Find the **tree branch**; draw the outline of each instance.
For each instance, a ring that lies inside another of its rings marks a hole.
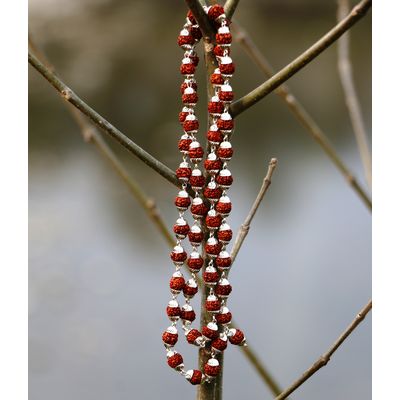
[[[315,141],[320,145],[322,149],[341,173],[344,177],[346,181],[350,186],[360,197],[366,206],[370,209],[372,208],[372,202],[368,195],[360,185],[357,180],[343,161],[339,156],[331,144],[326,134],[321,129],[315,121],[285,84],[283,84],[275,89],[275,93],[283,100],[293,114]],[[230,26],[235,34],[235,38],[242,46],[249,56],[267,77],[271,77],[274,73],[273,69],[265,57],[251,39],[247,32],[236,22]]]
[[[229,20],[230,19],[231,19],[238,5],[240,0],[227,0],[224,6],[225,14]]]
[[[372,186],[372,164],[371,155],[368,144],[367,135],[362,116],[361,109],[354,83],[351,63],[350,58],[350,33],[346,32],[338,41],[338,70],[345,97],[345,100],[348,110],[354,133],[363,165],[366,179],[370,189]],[[349,4],[348,0],[338,0],[337,18],[340,20],[349,12]]]
[[[207,15],[204,10],[202,5],[199,0],[186,0],[187,5],[192,12],[202,32],[204,39],[208,38],[209,41],[213,41],[216,31],[214,27],[211,23]]]
[[[29,62],[41,75],[49,81],[56,90],[60,93],[62,97],[78,109],[84,114],[89,117],[92,122],[107,133],[125,147],[129,151],[162,176],[179,188],[180,184],[174,172],[158,160],[144,150],[130,139],[99,114],[82,100],[59,78],[48,68],[39,61],[30,51],[27,58]]]
[[[314,374],[328,363],[331,357],[334,353],[341,345],[345,340],[357,327],[364,319],[372,307],[372,301],[370,300],[364,308],[360,311],[356,317],[343,333],[339,337],[334,343],[329,350],[316,361],[308,370],[303,373],[301,377],[297,380],[288,388],[278,396],[274,400],[282,400],[286,398],[306,381]]]
[[[344,33],[349,29],[364,16],[371,6],[373,0],[362,0],[358,5],[353,8],[352,12],[319,40],[302,54],[268,80],[255,89],[232,104],[230,108],[231,115],[236,116],[252,106],[258,102],[292,76],[307,65],[332,44]]]
[[[241,226],[234,243],[231,253],[232,264],[233,263],[249,231],[251,223],[256,213],[263,198],[271,183],[272,175],[277,165],[277,158],[272,158],[269,163],[268,170],[266,176],[264,177],[262,185],[258,194],[251,208],[249,213],[244,222]]]

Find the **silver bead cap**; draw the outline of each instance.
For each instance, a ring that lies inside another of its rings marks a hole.
[[[202,176],[202,171],[201,173],[200,169],[193,169],[191,175],[194,176]]]
[[[218,34],[225,34],[230,33],[230,31],[228,27],[227,26],[223,26],[218,29]]]
[[[223,250],[225,251],[221,251],[218,256],[220,258],[229,258],[230,256],[230,255],[227,251]]]
[[[225,169],[221,170],[219,174],[220,176],[224,176],[225,177],[230,176],[232,175],[230,171],[228,169]],[[229,198],[228,199],[229,201]]]
[[[171,325],[172,326],[170,326],[166,329],[166,333],[167,332],[171,334],[177,334],[178,332],[177,328],[176,327]]]
[[[233,148],[232,147],[232,146],[230,142],[226,141],[225,141],[220,144],[220,148],[227,149]]]
[[[207,328],[213,330],[213,331],[217,331],[218,330],[218,326],[217,324],[213,322],[209,322],[207,325]]]

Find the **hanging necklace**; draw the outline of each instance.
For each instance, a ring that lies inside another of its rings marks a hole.
[[[199,129],[199,122],[195,114],[195,109],[198,99],[195,73],[199,60],[195,49],[202,36],[200,29],[193,15],[189,10],[185,24],[178,37],[178,45],[185,51],[179,71],[184,77],[181,89],[183,107],[178,117],[184,131],[177,145],[182,155],[182,161],[176,171],[176,175],[182,186],[175,200],[179,216],[173,228],[176,238],[176,244],[170,256],[175,266],[175,271],[170,280],[170,289],[172,296],[165,311],[172,324],[164,331],[162,337],[167,353],[167,362],[170,367],[176,370],[194,385],[214,379],[221,371],[216,355],[226,349],[228,342],[235,345],[245,345],[244,332],[230,327],[232,315],[226,305],[227,299],[232,289],[227,277],[231,264],[231,257],[226,248],[232,237],[232,231],[226,221],[232,207],[227,192],[234,180],[227,166],[233,154],[233,149],[229,139],[234,127],[234,122],[229,112],[229,105],[235,96],[229,82],[235,70],[230,54],[232,38],[223,7],[218,5],[203,8],[213,24],[218,28],[216,36],[216,45],[213,50],[218,62],[218,66],[210,78],[214,90],[214,94],[208,104],[208,109],[210,124],[207,134],[208,145],[203,174],[199,165],[203,158],[204,151],[196,137]],[[187,343],[210,349],[210,357],[204,367],[204,371],[196,370],[185,370],[182,355],[173,349],[178,340],[177,325],[180,319]],[[191,327],[196,315],[190,303],[198,291],[198,274],[206,263],[202,276],[208,291],[208,295],[204,306],[210,316],[210,321],[199,330]],[[186,281],[181,268],[185,261],[192,276]],[[187,236],[192,249],[189,257],[182,242]],[[190,227],[184,216],[189,207],[194,223]],[[184,294],[184,303],[181,307],[177,299],[180,293]],[[204,242],[205,260],[201,256],[199,248]],[[192,188],[194,195],[192,201],[188,192],[188,187]],[[205,173],[208,178],[206,183]]]

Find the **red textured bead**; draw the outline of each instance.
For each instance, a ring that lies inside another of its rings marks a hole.
[[[231,131],[234,127],[234,122],[231,118],[231,120],[225,120],[221,118],[220,117],[217,121],[217,125],[220,130],[223,131]]]
[[[189,344],[195,344],[196,339],[202,336],[202,333],[196,329],[192,329],[186,334],[186,338]]]
[[[211,257],[216,257],[219,253],[221,250],[222,244],[213,238],[212,239],[214,240],[208,239],[205,248],[207,255],[209,255]]]
[[[190,279],[185,285],[183,289],[183,294],[187,297],[193,297],[198,291],[198,287],[194,279]]]
[[[177,343],[178,339],[178,335],[177,330],[175,327],[171,326],[172,327],[167,328],[167,330],[163,332],[162,337],[163,342],[168,345],[170,346],[174,346]]]
[[[190,206],[191,202],[190,198],[187,192],[183,190],[179,192],[177,197],[175,199],[175,203],[176,207],[180,209],[185,210]]]
[[[223,165],[221,160],[217,158],[215,154],[211,153],[207,159],[205,160],[204,165],[205,169],[211,174],[215,174],[219,172],[222,168]],[[213,154],[213,156],[210,155]]]
[[[217,234],[218,240],[222,242],[223,243],[227,243],[232,239],[233,233],[228,224],[222,224]]]
[[[170,367],[174,369],[183,364],[183,357],[178,353],[176,353],[169,357],[168,358],[167,362]]]
[[[221,57],[219,64],[220,73],[223,75],[226,75],[231,76],[235,71],[235,66],[232,60],[228,55]]]
[[[210,285],[214,285],[218,282],[219,278],[219,275],[216,269],[212,266],[208,266],[203,273],[203,279],[205,284]]]
[[[205,177],[204,177],[199,169],[196,169],[192,171],[192,174],[190,178],[189,177],[189,182],[193,189],[195,190],[199,190],[203,188],[205,184]]]
[[[181,311],[180,318],[185,321],[193,322],[195,320],[196,316],[195,312],[193,309],[190,305],[184,305],[181,309]]]
[[[213,377],[217,376],[220,372],[220,366],[218,365],[210,365],[208,362],[204,367],[204,373],[208,376]],[[215,361],[217,361],[216,359]]]
[[[209,113],[214,114],[221,114],[224,110],[224,105],[219,99],[217,96],[214,96],[208,104],[208,109]]]
[[[188,234],[189,240],[192,244],[196,245],[200,244],[203,240],[204,236],[204,234],[201,230],[197,225],[194,225]]]
[[[230,323],[232,319],[232,315],[228,308],[224,306],[223,308],[222,306],[220,313],[216,314],[216,319],[218,324],[221,325],[226,325]]]
[[[195,197],[197,198],[194,198],[192,203],[191,210],[190,208],[192,214],[195,219],[198,218],[203,218],[207,213],[208,209],[200,197]]]
[[[221,89],[218,95],[220,100],[224,102],[230,102],[233,100],[234,96],[234,94],[231,86],[229,85],[223,85],[222,84]]]
[[[215,125],[213,126],[215,126],[214,130],[211,130],[211,126],[210,129],[207,133],[207,137],[208,141],[212,144],[218,144],[222,142],[223,138],[223,136],[221,132],[219,131],[217,126]]]
[[[191,120],[193,119],[186,119],[183,123],[183,129],[187,132],[197,131],[199,127],[199,123],[197,119]]]
[[[192,142],[189,148],[189,152],[188,152],[190,160],[201,160],[203,156],[204,152],[204,151],[198,142]]]
[[[245,340],[245,338],[244,334],[241,330],[237,329],[230,329],[229,332],[228,338],[231,344],[237,345],[241,345]]]
[[[181,138],[178,143],[178,148],[181,152],[186,153],[189,151],[189,147],[192,141],[192,140],[188,135],[184,134]]]
[[[224,338],[219,337],[211,342],[211,347],[215,350],[219,351],[220,352],[224,351],[227,347],[227,338],[225,334],[223,337]]]
[[[170,253],[170,256],[173,262],[174,261],[176,263],[182,263],[186,260],[187,256],[187,254],[183,249],[181,246],[175,246],[174,250]]]
[[[193,63],[183,63],[182,65],[181,63],[180,70],[181,74],[186,75],[193,75],[195,72],[196,67],[195,66]]]
[[[191,376],[189,375],[188,381],[193,385],[197,385],[201,384],[203,377],[203,375],[201,371],[199,370],[192,370],[191,373],[192,374]],[[189,371],[188,372],[189,374]]]
[[[188,181],[191,175],[191,170],[187,165],[186,163],[181,163],[180,167],[176,170],[176,175],[178,179],[184,181]]]
[[[222,219],[222,217],[213,210],[210,210],[206,218],[206,225],[208,229],[213,229],[217,228],[221,225]]]
[[[217,200],[221,197],[222,192],[221,188],[216,185],[215,182],[210,182],[204,190],[203,193],[205,197],[211,201],[214,200],[216,201]]]
[[[227,45],[232,43],[232,37],[231,33],[217,33],[216,36],[216,43],[219,45]]]
[[[189,268],[192,272],[198,272],[202,268],[204,261],[200,254],[196,252],[192,252],[187,261],[187,264]]]
[[[179,319],[181,312],[181,310],[176,300],[171,300],[169,303],[169,304],[166,309],[167,316],[172,320],[174,320]]]
[[[225,54],[229,55],[230,53],[230,49],[226,47],[221,47],[223,46],[216,45],[213,50],[215,56],[219,57],[223,57]]]
[[[203,336],[210,340],[215,339],[219,336],[217,324],[211,322],[204,326],[203,325],[202,332]]]
[[[190,86],[189,84],[189,81],[186,81],[186,80],[181,84],[180,89],[181,94],[183,94],[186,88],[191,87],[196,91],[197,91],[197,87],[198,87],[196,82],[191,82]]]
[[[227,215],[231,212],[232,206],[231,202],[222,202],[220,197],[220,199],[215,206],[216,211],[220,213],[222,215]]]
[[[211,296],[208,296],[205,305],[205,307],[208,312],[217,312],[220,310],[221,306],[221,304],[217,297],[213,295],[209,295]]]
[[[175,276],[177,277],[172,277],[170,280],[170,289],[178,292],[182,290],[185,285],[185,279],[182,277],[184,276]]]
[[[223,14],[224,14],[224,9],[221,5],[215,4],[216,5],[212,5],[208,10],[208,13],[207,13],[210,19],[215,20]]]
[[[181,111],[179,114],[179,121],[182,125],[188,115],[189,113],[186,111]]]
[[[222,269],[226,269],[230,268],[232,261],[230,256],[228,252],[227,251],[224,251],[220,252],[215,261],[218,268],[224,270]]]
[[[217,154],[220,159],[225,161],[229,161],[232,157],[233,153],[233,149],[230,143],[228,142],[222,142],[217,151]]]
[[[222,85],[224,84],[224,80],[221,74],[219,69],[215,69],[213,74],[211,75],[210,80],[213,85]]]
[[[192,93],[190,94],[183,94],[182,97],[182,102],[185,104],[196,104],[198,100],[198,96],[197,93]]]
[[[189,47],[195,43],[195,39],[190,33],[187,29],[183,29],[180,33],[177,39],[177,42],[180,47]]]
[[[224,278],[219,281],[215,289],[215,292],[218,296],[223,297],[228,297],[232,290],[232,286],[230,285],[228,280]]]
[[[189,30],[191,35],[192,35],[195,40],[198,41],[202,38],[202,34],[201,29],[197,26],[191,26]]]
[[[179,219],[173,228],[174,233],[179,237],[182,238],[186,237],[190,229],[189,225],[182,219],[182,220],[186,223],[184,224],[180,222],[181,219]]]
[[[233,182],[233,178],[229,171],[229,174],[223,171],[228,171],[226,170],[222,170],[218,176],[216,177],[216,181],[220,186],[225,187],[230,187]]]

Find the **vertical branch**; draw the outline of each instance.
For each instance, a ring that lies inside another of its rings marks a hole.
[[[240,0],[227,0],[224,6],[225,13],[228,19],[231,19],[238,5]]]
[[[355,87],[353,77],[351,60],[350,59],[350,33],[346,32],[338,41],[338,69],[341,82],[344,93],[345,99],[354,133],[364,169],[365,176],[370,189],[372,186],[372,160],[367,138],[367,134],[363,120],[359,101]],[[348,0],[338,0],[337,18],[339,22],[348,14],[350,9]]]

